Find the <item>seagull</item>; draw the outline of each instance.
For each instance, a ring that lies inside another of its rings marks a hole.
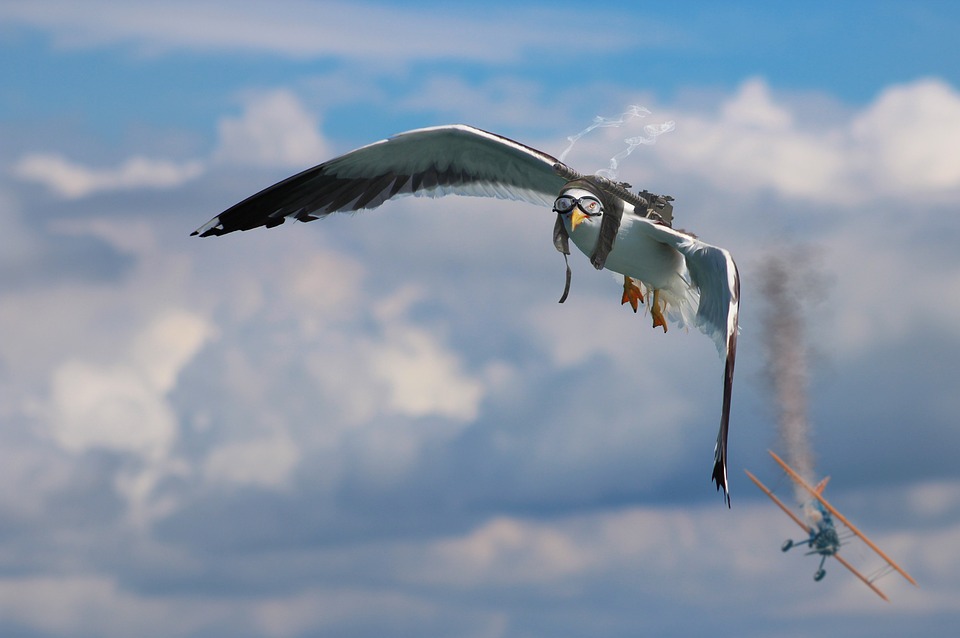
[[[292,176],[262,190],[221,213],[192,233],[204,237],[279,225],[289,218],[306,223],[334,213],[376,208],[387,201],[404,196],[440,197],[451,194],[517,200],[548,207],[557,215],[553,234],[554,246],[568,259],[570,239],[598,270],[606,269],[623,277],[622,301],[636,312],[641,305],[650,313],[654,328],[694,326],[714,340],[724,365],[721,419],[714,454],[713,480],[730,507],[727,471],[727,442],[738,329],[740,275],[729,251],[706,243],[690,233],[672,228],[673,197],[629,191],[630,185],[597,175],[582,175],[548,154],[505,137],[463,124],[429,127],[405,132],[357,149]],[[562,302],[566,299],[571,280],[568,263]]]

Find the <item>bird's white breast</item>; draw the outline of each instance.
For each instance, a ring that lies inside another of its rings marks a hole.
[[[647,222],[638,220],[633,214],[625,211],[613,248],[606,260],[605,267],[610,270],[640,280],[654,288],[667,290],[682,294],[689,286],[685,263],[682,255],[675,249],[650,237],[645,231],[648,227]],[[599,219],[589,219],[579,225],[570,235],[572,242],[587,256],[591,255],[596,245],[599,235],[600,223]],[[569,233],[569,221],[565,221]]]

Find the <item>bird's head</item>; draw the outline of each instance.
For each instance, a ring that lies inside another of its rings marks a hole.
[[[578,225],[588,220],[592,220],[598,223],[603,215],[603,203],[597,193],[580,187],[564,188],[554,202],[553,211],[569,220],[569,227],[571,232],[575,231]]]
[[[603,181],[595,176],[582,176],[567,182],[561,190],[554,203],[553,211],[559,214],[554,233],[555,244],[561,252],[566,252],[562,245],[568,233],[583,252],[589,254],[593,265],[598,269],[602,269],[615,240],[625,208],[625,200],[605,190]],[[584,228],[589,226],[589,232],[574,233],[581,224]]]

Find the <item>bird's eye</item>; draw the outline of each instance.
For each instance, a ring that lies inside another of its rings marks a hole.
[[[596,215],[601,213],[602,209],[601,203],[596,199],[589,197],[582,197],[579,204],[582,210],[589,215]]]

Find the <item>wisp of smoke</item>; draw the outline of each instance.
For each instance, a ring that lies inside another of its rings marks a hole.
[[[779,433],[786,449],[786,460],[811,486],[815,481],[807,408],[808,375],[807,370],[807,348],[805,337],[802,304],[809,292],[809,286],[804,284],[810,281],[807,250],[800,248],[793,248],[767,257],[762,264],[761,288],[766,304],[763,320],[763,336],[766,353],[767,375],[772,385],[778,416]],[[795,495],[799,503],[809,502],[809,496],[799,485],[795,485]]]
[[[643,127],[644,135],[630,137],[623,140],[627,145],[626,149],[615,155],[610,159],[608,168],[598,170],[596,174],[615,181],[618,175],[619,161],[630,155],[637,146],[655,144],[657,136],[675,130],[675,121],[667,121],[657,125],[647,125]],[[600,116],[595,116],[592,124],[573,136],[568,136],[569,145],[560,155],[559,160],[564,162],[566,157],[580,138],[598,128],[621,127],[634,118],[644,118],[653,113],[644,107],[636,105],[632,105],[617,118],[607,118]]]

